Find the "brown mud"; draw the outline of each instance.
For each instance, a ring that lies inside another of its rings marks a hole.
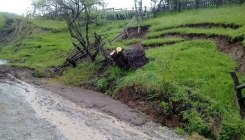
[[[174,27],[167,28],[159,30],[156,31],[158,31],[177,28],[182,28],[186,27],[191,28],[203,28],[205,29],[216,28],[220,27],[225,28],[237,29],[241,27],[242,27],[242,25],[234,24],[230,23],[232,24],[213,23],[200,23],[196,24],[190,24],[182,25]]]
[[[15,77],[21,80],[25,81],[49,90],[69,100],[70,100],[78,105],[83,107],[86,108],[94,109],[105,112],[119,119],[130,123],[136,125],[140,125],[145,124],[146,120],[139,118],[139,116],[140,112],[133,109],[128,108],[126,105],[122,104],[118,101],[113,99],[109,96],[104,93],[95,92],[90,90],[83,89],[76,87],[63,85],[58,83],[48,84],[48,82],[46,79],[34,78],[32,75],[32,70],[28,69],[29,68],[20,67],[0,66],[0,78],[7,78],[2,74],[6,73],[10,73]]]
[[[58,83],[50,82],[49,80],[40,78],[33,78],[31,69],[20,67],[0,66],[0,119],[0,137],[4,139],[82,139],[92,139],[105,140],[109,139],[122,140],[126,139],[143,140],[153,140],[171,139],[182,140],[186,138],[186,136],[179,136],[172,130],[168,128],[152,122],[149,118],[136,109],[132,109],[119,101],[112,98],[104,94],[97,92],[83,89],[76,87],[66,86]]]
[[[147,101],[146,102],[145,97],[147,95],[143,95],[140,93],[134,94],[135,91],[131,90],[128,89],[130,88],[125,88],[127,89],[122,89],[116,94],[114,98],[128,105],[129,107],[134,108],[144,113],[149,116],[149,118],[153,120],[169,127],[176,127],[180,126],[181,118],[181,116],[173,115],[168,116],[164,115],[159,106],[155,105],[149,105],[152,103]]]

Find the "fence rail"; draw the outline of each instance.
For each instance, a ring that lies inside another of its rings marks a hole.
[[[230,72],[230,74],[233,80],[235,86],[234,90],[235,88],[236,98],[235,96],[236,100],[236,101],[239,106],[240,110],[240,114],[243,120],[245,117],[245,107],[244,100],[245,102],[245,97],[243,97],[242,90],[243,89],[245,89],[245,85],[241,85],[237,76],[235,72]]]
[[[224,5],[239,4],[245,3],[244,2],[245,0],[175,0],[172,2],[170,2],[166,4],[161,4],[155,7],[137,7],[137,11],[140,11],[144,13],[147,13],[147,15],[153,14],[154,16],[157,12],[166,11],[179,11],[195,9],[204,8],[208,8],[215,7],[217,8]],[[120,20],[129,19],[133,17],[136,12],[136,9],[134,8],[117,8],[111,7],[113,8],[108,8],[103,10],[107,11],[105,20],[106,19],[109,20]],[[109,11],[119,12],[118,13],[114,13]]]

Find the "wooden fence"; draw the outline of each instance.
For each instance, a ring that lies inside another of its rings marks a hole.
[[[210,8],[212,7],[217,8],[224,5],[239,4],[245,3],[244,2],[245,0],[175,0],[172,2],[170,2],[166,4],[162,4],[157,6],[158,7],[141,7],[143,8],[138,7],[137,10],[143,12],[141,13],[145,13],[145,15],[149,17],[153,15],[155,18],[155,16],[157,12],[168,11],[179,11],[195,9],[202,8]],[[135,14],[136,12],[135,8],[108,8],[103,10],[107,10],[105,19],[110,20],[121,20],[128,19],[132,18]]]
[[[236,4],[240,4],[244,3],[244,0],[180,0],[176,0],[173,2],[169,2],[171,3],[159,5],[155,8],[157,12],[162,11],[178,11],[194,9],[203,8],[209,8],[214,7],[218,8],[219,6],[226,5]]]
[[[241,85],[235,72],[230,72],[230,74],[233,80],[235,86],[234,90],[235,88],[236,98],[235,96],[236,101],[236,105],[237,103],[240,109],[240,114],[243,120],[245,117],[245,106],[244,102],[245,100],[245,96],[243,96],[242,91],[243,88],[244,90],[245,86],[245,85]]]

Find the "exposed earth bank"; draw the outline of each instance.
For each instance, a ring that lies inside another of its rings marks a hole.
[[[106,139],[120,140],[125,139],[133,139],[137,140],[148,139],[160,140],[165,139],[172,139],[174,140],[183,139],[187,137],[177,135],[174,131],[166,127],[163,127],[149,120],[148,117],[136,110],[130,108],[118,101],[104,94],[75,87],[67,86],[56,83],[50,83],[45,79],[37,79],[32,76],[32,71],[26,68],[21,68],[5,66],[0,66],[0,137],[4,139],[85,139],[97,139],[101,140]]]

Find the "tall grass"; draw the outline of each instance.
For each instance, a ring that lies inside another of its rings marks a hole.
[[[97,77],[98,66],[91,63],[85,63],[78,65],[76,69],[70,68],[64,71],[64,76],[59,79],[65,83],[77,86],[86,83],[91,83],[97,85],[103,85],[97,88],[105,90],[111,94],[117,94],[117,91],[124,88],[133,87],[135,94],[140,94],[143,92],[147,92],[145,99],[151,104],[157,104],[161,109],[160,111],[166,115],[179,115],[183,117],[181,128],[190,133],[194,131],[209,138],[220,139],[245,139],[245,123],[240,119],[239,112],[234,103],[233,88],[232,80],[229,75],[229,71],[234,71],[238,65],[228,56],[223,53],[217,51],[215,43],[210,40],[192,40],[169,46],[161,47],[147,50],[146,55],[151,61],[146,65],[136,71],[125,71],[113,66],[109,67],[107,71]],[[150,26],[150,32],[143,44],[156,44],[170,41],[166,39],[158,39],[164,34],[170,33],[189,34],[223,35],[227,35],[233,38],[240,36],[245,36],[245,4],[228,7],[224,7],[211,9],[202,9],[186,11],[179,13],[174,13],[158,15],[158,18],[147,21],[143,21],[141,25],[145,25]],[[66,30],[65,22],[55,21],[35,20],[30,20],[34,25],[49,30],[38,33],[32,28],[32,33],[19,37],[18,41],[13,41],[7,45],[2,47],[0,54],[0,58],[10,60],[11,64],[36,68],[49,68],[63,63],[68,53],[73,47],[71,44],[74,40],[70,38],[69,34]],[[123,30],[128,21],[103,21],[100,26],[92,25],[91,32],[95,31],[100,34],[103,34],[104,39],[111,40]],[[184,25],[201,23],[230,24],[241,25],[242,27],[235,29],[218,27],[209,29],[184,27]],[[126,45],[133,43],[143,42],[139,39],[131,39],[133,40],[115,42],[111,45],[107,44],[104,49],[114,49],[119,46],[129,50]],[[243,75],[239,75],[239,78],[245,79]],[[180,108],[186,108],[181,111]],[[242,41],[245,45],[245,40]],[[176,40],[183,40],[179,38]],[[179,106],[172,106],[176,104]],[[181,26],[181,28],[175,28]]]
[[[120,89],[126,87],[134,87],[136,93],[140,95],[142,87],[146,89],[148,93],[148,101],[158,102],[163,108],[165,115],[171,114],[171,109],[176,111],[180,108],[175,108],[171,105],[175,103],[181,102],[182,105],[187,104],[191,106],[191,109],[180,112],[178,115],[183,115],[184,119],[187,123],[183,124],[182,128],[191,133],[191,132],[195,131],[207,137],[214,137],[218,139],[232,139],[239,136],[244,138],[245,134],[244,133],[245,127],[240,124],[245,125],[243,121],[239,118],[239,113],[234,104],[233,83],[229,74],[230,71],[234,71],[237,65],[231,58],[224,54],[217,51],[215,44],[211,41],[201,41],[198,40],[194,41],[189,41],[170,46],[161,47],[147,50],[147,57],[156,59],[130,75],[125,76],[116,89]],[[156,98],[160,95],[169,98],[167,102],[161,98]],[[228,129],[232,133],[235,135],[230,135],[226,133]],[[218,130],[213,130],[212,128],[215,124]],[[233,124],[239,125],[241,127],[233,127]],[[218,122],[214,124],[213,120]],[[234,119],[230,119],[233,115]]]
[[[44,33],[42,34],[34,35],[34,36],[23,39],[23,40],[16,43],[12,43],[7,46],[3,47],[1,53],[3,54],[2,57],[3,59],[7,59],[14,64],[20,65],[21,66],[25,66],[33,68],[47,68],[52,66],[56,66],[64,62],[65,59],[68,52],[68,51],[72,49],[71,41],[69,38],[69,34],[67,33]]]

